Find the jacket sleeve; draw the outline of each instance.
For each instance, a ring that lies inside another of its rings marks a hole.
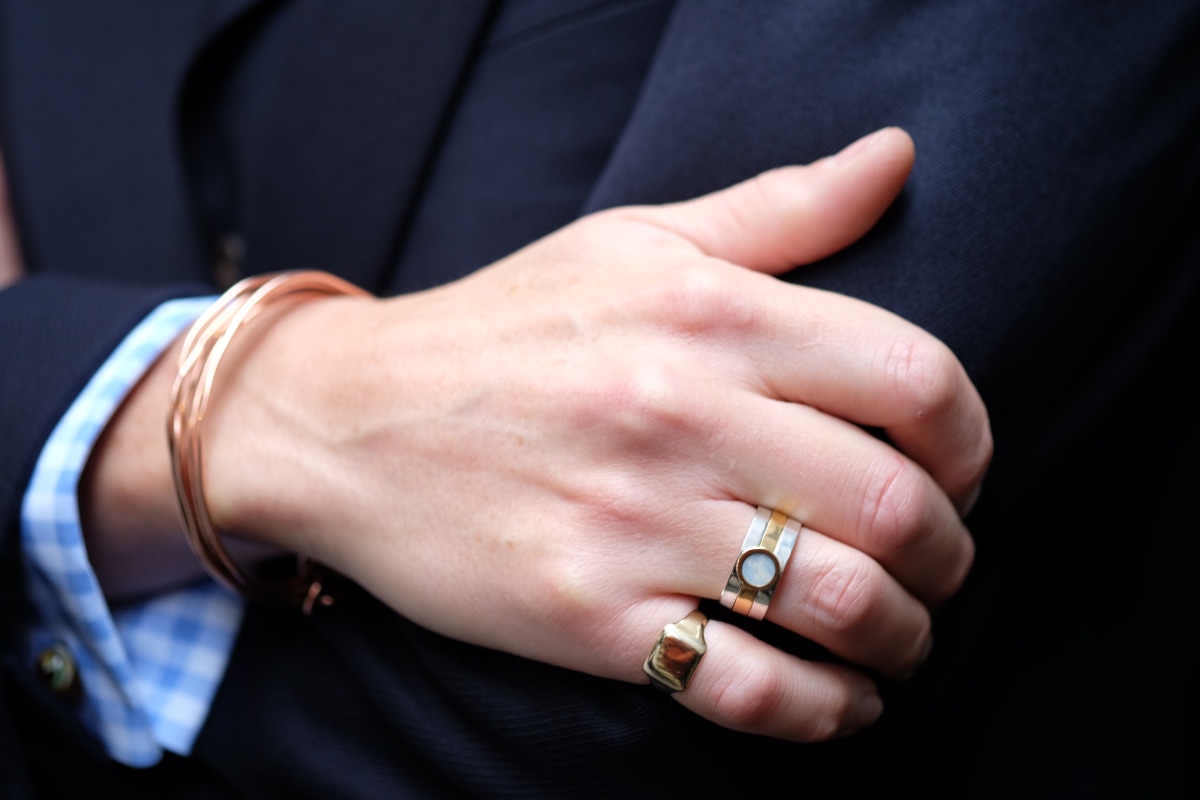
[[[209,297],[168,301],[157,308],[126,337],[99,369],[56,426],[40,455],[21,507],[21,540],[25,569],[28,630],[24,638],[26,664],[33,664],[50,655],[53,694],[64,700],[79,695],[71,705],[85,725],[102,740],[110,757],[132,766],[147,766],[160,762],[164,748],[186,756],[220,684],[241,616],[241,599],[210,581],[200,581],[115,606],[107,601],[93,571],[85,545],[77,501],[79,481],[94,445],[117,407],[175,338],[212,302]]]
[[[54,426],[94,372],[131,329],[162,302],[173,297],[193,295],[212,291],[201,286],[149,287],[37,275],[0,292],[0,398],[5,412],[0,415],[0,539],[6,559],[12,555],[21,500],[38,455]]]

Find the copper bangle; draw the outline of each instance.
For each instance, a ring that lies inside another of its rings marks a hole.
[[[168,436],[176,493],[187,540],[205,570],[226,587],[247,597],[298,604],[307,615],[315,605],[332,604],[323,569],[303,556],[298,556],[298,575],[286,581],[266,581],[246,571],[230,557],[209,514],[204,491],[202,430],[219,364],[237,333],[268,307],[342,295],[365,296],[369,293],[326,272],[307,271],[270,274],[243,280],[227,291],[194,323],[185,336],[170,400]]]

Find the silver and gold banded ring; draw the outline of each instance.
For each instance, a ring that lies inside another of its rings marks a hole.
[[[737,559],[720,598],[721,605],[756,620],[763,620],[772,597],[793,550],[802,526],[800,522],[779,511],[759,506],[750,526]]]

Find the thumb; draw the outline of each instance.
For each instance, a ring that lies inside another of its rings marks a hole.
[[[685,237],[706,254],[758,271],[777,273],[821,259],[845,247],[867,233],[899,193],[911,170],[915,150],[909,134],[898,128],[884,128],[853,143],[839,153],[805,166],[792,166],[768,171],[735,186],[685,202],[637,209],[647,221]]]

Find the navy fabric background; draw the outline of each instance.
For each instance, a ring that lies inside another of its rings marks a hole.
[[[162,4],[9,1],[0,8],[0,130],[33,279],[0,294],[0,484],[5,570],[13,571],[15,507],[41,440],[107,349],[159,298],[208,282],[219,237],[235,232],[245,244],[244,271],[324,267],[380,292],[417,290],[467,273],[592,209],[691,197],[780,164],[809,162],[882,125],[903,125],[917,141],[917,167],[899,202],[866,240],[790,277],[889,307],[942,337],[963,360],[991,410],[998,452],[981,501],[968,522],[979,543],[977,566],[962,594],[937,615],[935,655],[910,683],[885,687],[886,714],[874,729],[843,741],[805,748],[718,731],[642,687],[612,684],[445,640],[413,626],[363,595],[308,621],[265,608],[252,611],[195,759],[136,774],[104,763],[18,663],[19,582],[3,598],[5,689],[0,695],[0,767],[62,797],[85,781],[104,780],[149,797],[184,783],[199,796],[639,796],[678,790],[681,770],[701,797],[744,788],[744,766],[774,769],[805,796],[1129,797],[1178,793],[1179,683],[1170,601],[1179,553],[1195,553],[1185,505],[1195,481],[1197,320],[1200,232],[1200,7],[1188,2],[1091,2],[761,2],[610,0],[439,3],[223,2]],[[810,646],[780,635],[780,645],[811,655]]]

